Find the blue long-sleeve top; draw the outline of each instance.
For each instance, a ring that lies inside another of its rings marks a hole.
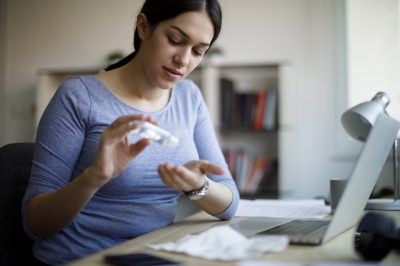
[[[24,229],[35,240],[34,255],[40,260],[51,265],[58,265],[87,255],[173,223],[177,201],[180,191],[166,187],[157,173],[159,163],[170,162],[174,164],[183,164],[191,160],[203,159],[222,166],[225,170],[223,175],[207,175],[210,179],[226,185],[232,191],[233,201],[227,209],[215,216],[220,219],[229,219],[233,217],[237,209],[239,201],[239,194],[225,161],[216,137],[211,120],[199,88],[192,81],[182,80],[173,87],[169,103],[157,112],[144,112],[125,104],[117,98],[93,75],[66,79],[56,92],[41,118],[36,139],[33,163],[28,187],[24,197],[22,209]],[[153,116],[159,122],[161,127],[177,135],[180,141],[176,149],[153,143],[140,153],[120,175],[103,186],[69,224],[61,231],[47,238],[39,238],[32,234],[27,226],[27,207],[31,199],[39,193],[58,191],[78,176],[93,162],[102,131],[117,118],[123,115],[143,113]]]

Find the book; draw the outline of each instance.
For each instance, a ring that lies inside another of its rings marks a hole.
[[[240,95],[239,93],[240,104],[240,108],[239,106],[240,112],[240,117],[239,128],[246,129],[251,128],[253,119],[253,112],[255,104],[254,103],[255,99],[255,95],[252,93],[241,93]]]
[[[243,148],[238,148],[234,149],[224,149],[223,153],[227,161],[228,167],[231,172],[240,193],[244,193],[244,195],[254,195],[257,193],[266,193],[269,195],[276,196],[277,192],[277,164],[276,160],[263,156],[253,156]]]
[[[271,130],[275,128],[276,119],[277,103],[277,93],[276,89],[269,89],[268,92],[268,96],[265,102],[265,111],[264,115],[263,128],[267,130]]]
[[[232,126],[232,111],[234,107],[235,97],[234,86],[234,82],[231,80],[227,78],[222,77],[220,80],[221,95],[220,100],[220,113],[221,125],[226,128],[228,128]]]
[[[237,183],[239,191],[243,191],[246,186],[249,170],[253,162],[252,158],[248,153],[243,150],[240,150],[241,158],[242,159],[240,171],[238,178],[238,181],[240,182]]]
[[[254,115],[253,126],[254,129],[259,130],[263,128],[263,124],[265,111],[265,103],[267,96],[267,91],[264,89],[261,90],[257,92],[256,93],[255,113]]]
[[[252,166],[252,168],[247,180],[246,185],[243,191],[250,194],[254,194],[258,189],[259,184],[260,184],[262,179],[268,170],[271,161],[267,158],[263,157],[257,157],[254,162]]]
[[[223,154],[229,170],[234,180],[238,179],[237,178],[236,173],[236,169],[235,152],[230,149],[224,149],[223,152]]]

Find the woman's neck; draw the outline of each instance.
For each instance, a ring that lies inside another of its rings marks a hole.
[[[153,112],[159,110],[168,104],[170,96],[171,90],[167,90],[150,86],[146,80],[145,75],[139,66],[139,65],[134,58],[131,62],[119,68],[106,72],[101,73],[97,76],[103,83],[118,99],[132,107],[148,112]]]

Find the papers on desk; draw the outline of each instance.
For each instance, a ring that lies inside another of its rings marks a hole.
[[[248,259],[258,257],[262,255],[266,252],[278,252],[287,248],[289,241],[288,236],[264,235],[251,238],[247,238],[227,225],[213,227],[198,234],[184,236],[176,242],[170,242],[159,244],[154,244],[148,245],[151,249],[183,253],[193,256],[211,260],[220,260],[224,261]]]
[[[311,199],[299,200],[268,200],[259,199],[255,200],[240,200],[239,207],[236,216],[253,217],[262,217],[285,218],[292,218],[296,219],[307,218],[322,218],[326,216],[331,212],[331,208],[325,205],[323,200],[315,200]]]

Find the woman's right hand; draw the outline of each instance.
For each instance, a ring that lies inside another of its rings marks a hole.
[[[122,116],[117,119],[109,126],[105,129],[101,136],[98,149],[93,164],[87,169],[88,173],[87,177],[91,179],[89,181],[93,186],[101,187],[113,178],[119,175],[138,154],[148,146],[152,142],[148,139],[142,139],[135,143],[129,143],[128,138],[128,133],[132,130],[138,128],[138,123],[134,122],[145,121],[158,125],[158,124],[154,118],[144,115],[128,115],[126,116]]]
[[[57,233],[68,225],[76,216],[93,196],[99,188],[120,174],[128,165],[144,148],[150,144],[150,139],[143,139],[135,143],[129,143],[128,138],[128,133],[139,126],[137,122],[146,121],[157,125],[156,119],[143,115],[131,115],[120,117],[112,122],[110,126],[106,127],[100,138],[98,149],[93,162],[79,177],[75,178],[68,184],[61,189],[53,192],[41,193],[33,197],[29,205],[27,216],[27,222],[30,229],[35,235],[42,237],[47,237]]]

